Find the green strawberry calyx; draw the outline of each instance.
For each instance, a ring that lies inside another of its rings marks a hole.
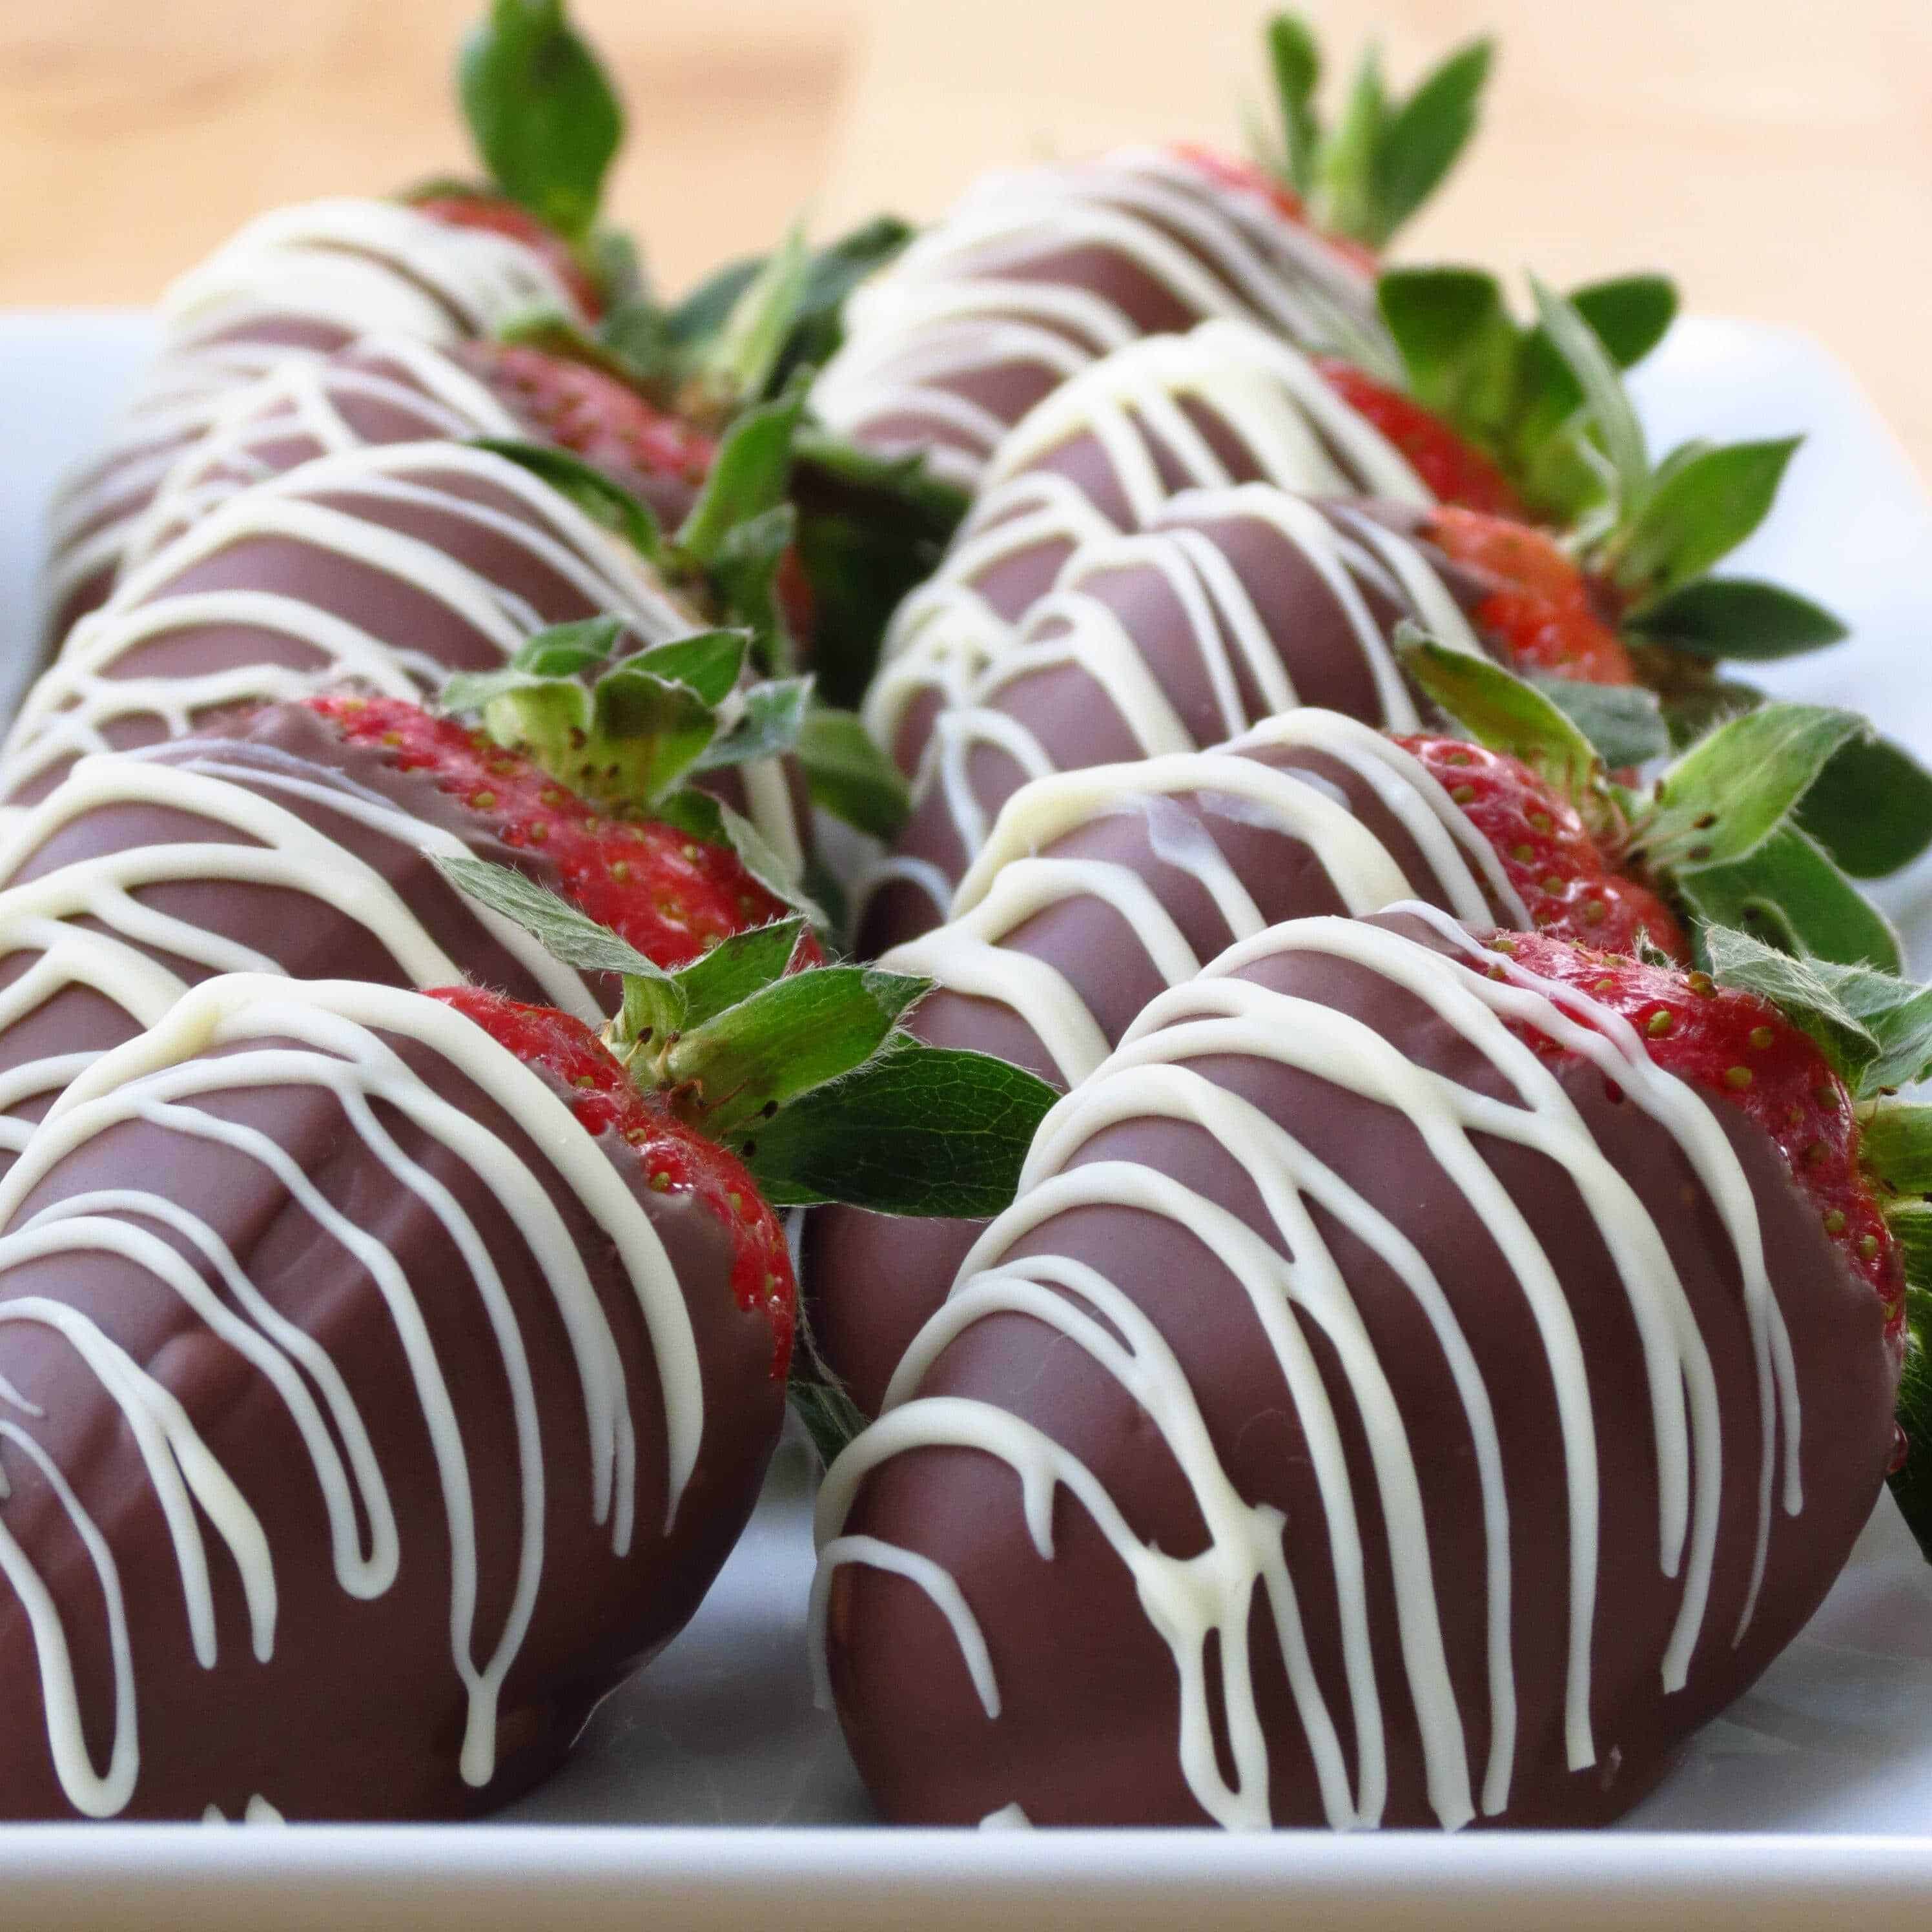
[[[1452,51],[1403,98],[1390,94],[1378,45],[1371,44],[1360,57],[1340,118],[1332,126],[1324,124],[1316,100],[1323,71],[1320,49],[1311,28],[1299,14],[1283,10],[1270,17],[1264,32],[1278,120],[1274,129],[1256,130],[1250,142],[1256,159],[1301,200],[1314,223],[1326,232],[1379,250],[1433,194],[1452,168],[1477,127],[1480,97],[1492,62],[1494,44],[1486,37],[1472,40]]]
[[[1600,688],[1556,678],[1523,679],[1483,656],[1447,649],[1409,625],[1399,633],[1396,646],[1407,673],[1427,697],[1478,743],[1518,758],[1576,808],[1611,861],[1664,892],[1684,916],[1697,945],[1706,926],[1737,927],[1782,952],[1897,973],[1901,963],[1898,934],[1804,825],[1807,797],[1849,748],[1866,742],[1870,727],[1857,714],[1832,707],[1775,703],[1727,718],[1664,763],[1670,745],[1654,694],[1635,687]],[[1620,782],[1617,774],[1656,761],[1648,782]]]
[[[668,971],[522,874],[470,857],[437,860],[452,884],[534,934],[566,964],[620,976],[622,1002],[603,1037],[639,1088],[743,1160],[770,1204],[781,1208],[837,1201],[890,1214],[978,1217],[997,1213],[1011,1199],[1035,1128],[1058,1096],[1039,1077],[988,1054],[929,1046],[902,1024],[933,982],[922,978],[847,963],[801,966],[805,922],[797,915],[728,938],[685,968]]]

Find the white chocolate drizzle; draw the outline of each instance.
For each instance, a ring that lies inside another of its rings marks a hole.
[[[1000,368],[1030,373],[1034,385],[1061,383],[1144,334],[1127,309],[1052,266],[1059,258],[1106,253],[1192,317],[1242,317],[1311,350],[1344,350],[1370,368],[1389,368],[1391,354],[1373,313],[1371,272],[1256,192],[1219,179],[1181,154],[1154,148],[1126,148],[1096,159],[990,173],[847,304],[844,342],[814,385],[813,406],[824,421],[853,439],[894,453],[923,451],[934,472],[971,488],[1010,422],[971,386]]]
[[[1351,914],[1364,916],[1430,890],[1461,920],[1527,926],[1528,914],[1492,849],[1418,759],[1381,733],[1334,712],[1309,707],[1282,712],[1226,746],[1062,773],[1031,782],[1010,799],[953,898],[948,922],[888,952],[881,963],[934,979],[942,987],[1009,1006],[1042,1041],[1066,1084],[1085,1078],[1106,1056],[1112,1046],[1072,980],[1011,937],[1048,907],[1080,898],[1103,903],[1117,914],[1166,986],[1190,979],[1203,965],[1147,880],[1124,864],[1055,854],[1057,844],[1082,826],[1122,812],[1142,814],[1156,854],[1192,875],[1214,899],[1228,941],[1259,933],[1266,922],[1254,899],[1215,843],[1206,820],[1237,817],[1308,846]],[[1413,838],[1430,869],[1426,878],[1411,878],[1340,796],[1310,775],[1269,762],[1301,749],[1339,760],[1366,784]],[[1205,821],[1172,802],[1181,793],[1197,795]]]
[[[253,220],[170,290],[162,302],[163,351],[99,450],[64,484],[53,507],[49,602],[55,606],[96,572],[116,569],[151,498],[182,452],[218,424],[232,394],[274,369],[317,358],[353,337],[377,332],[441,346],[488,332],[514,316],[545,310],[584,321],[574,298],[536,252],[514,238],[441,222],[400,202],[338,198],[284,207]]]
[[[695,1341],[676,1275],[646,1211],[604,1152],[540,1077],[460,1013],[413,992],[348,982],[302,982],[242,974],[192,988],[152,1030],[98,1060],[66,1090],[0,1188],[0,1269],[44,1255],[108,1254],[145,1272],[155,1294],[175,1296],[270,1383],[300,1432],[328,1515],[338,1583],[350,1597],[370,1599],[390,1588],[401,1561],[386,1484],[349,1388],[322,1345],[272,1307],[216,1232],[163,1194],[138,1186],[70,1196],[20,1219],[21,1205],[65,1157],[118,1124],[134,1119],[225,1148],[268,1170],[316,1228],[369,1274],[404,1350],[433,1448],[451,1550],[451,1660],[469,1701],[460,1769],[477,1786],[494,1774],[496,1696],[528,1628],[541,1583],[546,1480],[529,1354],[501,1274],[472,1220],[448,1189],[405,1154],[377,1117],[386,1108],[430,1136],[486,1181],[553,1294],[580,1380],[589,1444],[592,1514],[621,1558],[631,1547],[635,1502],[635,1442],[622,1358],[582,1256],[542,1176],[490,1129],[429,1084],[388,1042],[405,1039],[429,1049],[516,1120],[611,1245],[649,1333],[666,1425],[669,1526],[694,1467],[705,1418]],[[292,1085],[328,1092],[372,1159],[422,1201],[456,1247],[502,1358],[518,1444],[518,1495],[488,1506],[519,1523],[515,1586],[503,1626],[477,1662],[477,1504],[455,1407],[412,1282],[398,1257],[326,1198],[290,1155],[260,1130],[222,1119],[196,1104],[204,1095]],[[50,1324],[63,1334],[132,1429],[172,1534],[197,1658],[212,1669],[219,1650],[201,1523],[212,1523],[239,1573],[249,1609],[252,1653],[265,1661],[274,1654],[276,1614],[272,1525],[263,1526],[174,1398],[85,1316],[56,1301],[0,1294],[0,1321]],[[0,1432],[39,1466],[67,1509],[100,1576],[116,1666],[114,1743],[105,1774],[88,1763],[68,1648],[50,1594],[0,1519],[0,1562],[33,1627],[58,1776],[76,1808],[98,1817],[124,1808],[138,1778],[137,1701],[122,1596],[111,1552],[65,1480],[19,1422],[6,1420]],[[202,1258],[199,1267],[142,1222],[167,1226]],[[41,1413],[2,1383],[0,1400],[30,1416]]]
[[[84,986],[122,1008],[136,1031],[160,1020],[188,987],[168,961],[182,960],[208,973],[280,971],[281,962],[143,903],[145,890],[178,880],[232,881],[317,896],[371,935],[404,980],[421,988],[459,983],[467,976],[432,936],[421,916],[369,862],[302,816],[300,804],[318,806],[410,850],[460,856],[469,849],[453,831],[416,816],[342,772],[263,745],[212,738],[79,760],[60,785],[0,838],[0,961],[22,952],[38,954],[32,965],[0,991],[0,1038],[68,986]],[[124,805],[152,806],[234,836],[154,842],[62,864],[22,884],[11,884],[22,865],[64,827],[93,812]],[[446,887],[449,897],[527,972],[550,1002],[593,1024],[604,1017],[590,984],[512,922]],[[94,1056],[86,1053],[44,1056],[0,1071],[0,1150],[19,1151],[33,1129],[15,1110],[58,1092]]]
[[[1593,1138],[1552,1070],[1511,1026],[1528,1027],[1598,1067],[1682,1150],[1725,1226],[1736,1256],[1757,1369],[1759,1424],[1733,1424],[1760,1463],[1756,1558],[1736,1638],[1750,1622],[1763,1570],[1781,1437],[1784,1511],[1800,1511],[1798,1389],[1787,1334],[1770,1288],[1751,1186],[1709,1102],[1653,1061],[1630,1024],[1601,1003],[1486,950],[1443,912],[1408,905],[1464,958],[1438,952],[1388,928],[1334,917],[1292,921],[1245,940],[1146,1007],[1113,1055],[1042,1124],[1014,1203],[985,1233],[892,1378],[881,1418],[832,1465],[819,1499],[816,1642],[823,1646],[830,1572],[846,1561],[896,1568],[898,1560],[843,1531],[866,1474],[895,1455],[935,1444],[974,1447],[1004,1462],[1018,1475],[1033,1544],[1048,1558],[1054,1492],[1069,1490],[1134,1576],[1144,1613],[1173,1653],[1180,1684],[1180,1765],[1207,1814],[1230,1827],[1268,1824],[1268,1752],[1245,1644],[1254,1592],[1263,1589],[1330,1825],[1341,1829],[1378,1822],[1387,1782],[1360,1526],[1336,1418],[1300,1325],[1312,1322],[1330,1344],[1366,1442],[1386,1537],[1407,1693],[1418,1717],[1430,1802],[1445,1828],[1507,1808],[1516,1738],[1507,1492],[1497,1426],[1474,1354],[1422,1252],[1283,1124],[1193,1069],[1194,1060],[1238,1055],[1300,1069],[1402,1113],[1492,1234],[1543,1342],[1557,1399],[1569,1524],[1565,1740],[1571,1770],[1597,1761],[1589,1710],[1598,1545],[1595,1420],[1578,1338],[1557,1267],[1472,1142],[1479,1133],[1534,1147],[1573,1182],[1622,1281],[1645,1355],[1658,1478],[1657,1563],[1680,1585],[1678,1609],[1659,1671],[1664,1690],[1680,1689],[1706,1620],[1722,1489],[1725,1430],[1710,1358],[1660,1228]],[[1130,1208],[1186,1227],[1238,1282],[1270,1342],[1322,1493],[1324,1524],[1294,1524],[1236,1494],[1209,1441],[1199,1401],[1160,1331],[1124,1289],[1074,1257],[1010,1250],[1068,1208]],[[1489,1761],[1472,1768],[1444,1651],[1412,1444],[1342,1274],[1309,1206],[1317,1204],[1376,1252],[1415,1298],[1456,1383],[1481,1486],[1486,1566]],[[1209,1541],[1186,1560],[1144,1545],[1090,1469],[1040,1430],[988,1402],[918,1393],[950,1340],[987,1316],[1016,1312],[1078,1346],[1113,1377],[1162,1438],[1191,1486]],[[1240,976],[1256,962],[1297,951],[1351,962],[1422,1001],[1502,1076],[1514,1100],[1492,1098],[1415,1064],[1361,1020]],[[1264,1240],[1221,1204],[1145,1166],[1078,1156],[1106,1127],[1151,1116],[1203,1128],[1252,1182],[1276,1230]],[[1325,1533],[1356,1758],[1352,1779],[1304,1644],[1283,1540]],[[1236,1777],[1223,1778],[1214,1750],[1202,1662],[1210,1635],[1219,1637],[1222,1694]],[[950,1618],[970,1666],[982,1641],[965,1591]]]
[[[903,649],[886,662],[866,698],[863,716],[874,740],[891,751],[914,705],[929,692],[940,699],[912,781],[915,805],[937,792],[960,848],[971,860],[988,836],[988,814],[974,786],[974,753],[996,748],[1035,779],[1054,769],[1050,754],[1028,727],[1024,697],[1004,694],[1023,679],[1066,666],[1076,668],[1094,686],[1094,704],[1116,714],[1141,754],[1149,757],[1197,748],[1150,660],[1150,640],[1136,635],[1095,586],[1124,571],[1156,574],[1187,627],[1178,645],[1214,695],[1221,731],[1231,738],[1250,723],[1241,680],[1259,692],[1262,715],[1286,712],[1300,704],[1294,672],[1297,638],[1273,635],[1252,587],[1237,572],[1212,530],[1244,524],[1267,530],[1292,550],[1322,580],[1372,680],[1384,724],[1395,731],[1414,731],[1422,722],[1366,590],[1406,608],[1447,646],[1476,653],[1482,646],[1472,625],[1418,547],[1372,518],[1261,484],[1184,493],[1162,507],[1147,532],[1090,538],[1069,553],[1052,590],[1016,627],[1003,626],[974,587],[1004,533],[1024,529],[1022,518],[998,522],[974,540],[973,570],[950,586],[942,577],[904,608]]]

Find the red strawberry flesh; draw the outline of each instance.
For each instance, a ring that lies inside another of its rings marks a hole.
[[[385,746],[399,768],[426,770],[447,795],[462,800],[508,845],[541,849],[560,874],[566,893],[580,910],[667,969],[688,964],[722,939],[786,916],[790,908],[752,876],[732,850],[661,822],[603,816],[527,758],[494,744],[484,734],[400,699],[325,695],[308,701],[352,742]]]
[[[1514,669],[1550,673],[1600,685],[1630,685],[1636,679],[1628,650],[1598,607],[1599,590],[1546,533],[1508,516],[1483,513],[1481,506],[1446,504],[1426,519],[1423,532],[1450,558],[1490,587],[1473,614],[1478,626],[1509,651]]]
[[[1681,926],[1664,901],[1648,885],[1622,872],[1593,836],[1576,808],[1518,760],[1462,740],[1433,736],[1406,736],[1397,740],[1426,766],[1492,847],[1538,930],[1616,952],[1634,954],[1642,938],[1677,959],[1688,962],[1690,955]]]
[[[1412,398],[1382,384],[1352,364],[1335,358],[1316,358],[1316,368],[1329,388],[1392,443],[1438,501],[1493,517],[1515,518],[1525,514],[1520,499],[1506,476],[1491,458]]]
[[[782,1381],[788,1371],[796,1326],[796,1285],[782,1226],[735,1154],[675,1117],[658,1097],[640,1090],[602,1040],[584,1022],[554,1009],[520,1003],[484,988],[458,987],[434,990],[430,994],[475,1022],[524,1064],[546,1076],[568,1100],[577,1120],[594,1137],[622,1141],[625,1150],[618,1158],[636,1162],[652,1190],[695,1198],[730,1237],[732,1292],[742,1309],[764,1314],[773,1336],[772,1377]]]
[[[1568,943],[1550,934],[1508,934],[1492,942],[1527,972],[1579,989],[1634,1027],[1654,1061],[1693,1086],[1748,1115],[1775,1142],[1797,1186],[1815,1204],[1825,1229],[1854,1272],[1869,1282],[1886,1310],[1887,1340],[1895,1351],[1904,1348],[1905,1310],[1903,1258],[1859,1161],[1859,1132],[1852,1095],[1810,1038],[1757,994],[1714,984],[1706,975],[1652,965]],[[1570,1058],[1541,1034],[1524,1028],[1524,1037],[1552,1058]]]

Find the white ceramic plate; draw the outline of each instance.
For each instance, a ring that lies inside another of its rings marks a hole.
[[[812,1708],[802,1626],[811,1558],[802,1453],[785,1450],[752,1526],[694,1624],[652,1667],[606,1702],[568,1766],[500,1822],[462,1827],[217,1828],[80,1825],[0,1828],[0,1924],[238,1928],[416,1925],[538,1932],[557,1927],[743,1928],[780,1923],[789,1932],[1038,1926],[1155,1928],[1543,1932],[1546,1927],[1814,1931],[1832,1917],[1874,1932],[1932,1924],[1932,1576],[1887,1504],[1815,1623],[1749,1696],[1701,1735],[1685,1764],[1623,1827],[1598,1834],[1382,1834],[920,1832],[877,1828],[831,1720]],[[1854,626],[1851,643],[1766,678],[1782,692],[1867,706],[1897,736],[1932,751],[1932,501],[1846,373],[1808,341],[1766,328],[1700,320],[1681,325],[1636,385],[1653,441],[1808,432],[1778,512],[1734,567],[1784,580],[1823,599]],[[34,647],[41,510],[55,474],[88,445],[151,336],[138,314],[38,312],[0,317],[0,691],[10,701]],[[1886,890],[1921,968],[1932,964],[1932,862]]]

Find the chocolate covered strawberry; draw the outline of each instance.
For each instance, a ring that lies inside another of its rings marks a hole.
[[[850,1748],[882,1814],[896,1822],[1444,1827],[1595,1824],[1618,1816],[1657,1784],[1690,1733],[1752,1682],[1812,1615],[1864,1528],[1893,1458],[1906,1276],[1898,1216],[1874,1178],[1904,1171],[1883,1123],[1919,1154],[1923,1125],[1883,1099],[1932,1055],[1923,991],[1866,968],[1819,968],[1713,928],[1706,973],[1639,962],[1544,935],[1473,932],[1420,907],[1361,920],[1294,920],[1255,934],[1148,1005],[1114,1053],[1042,1124],[1015,1202],[987,1228],[894,1376],[881,1417],[834,1462],[820,1496],[814,1622]]]
[[[1731,721],[1683,754],[1644,790],[1618,784],[1576,725],[1540,692],[1481,657],[1410,640],[1402,655],[1419,684],[1472,735],[1382,734],[1338,714],[1305,706],[1282,712],[1224,746],[1042,776],[1008,798],[938,926],[916,873],[887,868],[864,923],[871,933],[895,919],[920,934],[885,952],[883,963],[937,982],[910,1024],[926,1039],[999,1053],[1064,1088],[1093,1071],[1147,1003],[1228,944],[1284,920],[1422,901],[1472,923],[1534,928],[1605,952],[1689,962],[1699,919],[1736,920],[1790,950],[1896,969],[1897,937],[1794,822],[1821,772],[1866,729],[1851,712],[1781,705]],[[938,1308],[978,1231],[934,1219],[908,1231],[849,1208],[819,1214],[808,1232],[806,1284],[825,1358],[869,1413],[919,1326]]]
[[[447,863],[510,924],[533,925],[580,970],[621,980],[618,1016],[600,1033],[573,1015],[472,986],[433,990],[238,974],[207,980],[70,1088],[0,1185],[0,1354],[18,1418],[0,1431],[13,1608],[0,1622],[0,1694],[21,1721],[0,1791],[6,1816],[425,1818],[469,1814],[502,1804],[556,1765],[602,1694],[668,1640],[696,1608],[751,1510],[784,1415],[796,1296],[776,1204],[839,1193],[896,1208],[1008,1193],[1043,1093],[1001,1063],[923,1048],[894,1029],[920,982],[802,962],[798,917],[736,934],[671,973],[521,874],[462,856]]]
[[[216,714],[200,730],[165,746],[88,758],[17,823],[0,857],[1,1146],[17,1151],[38,1118],[81,1066],[160,1016],[194,982],[238,968],[421,986],[469,980],[598,1021],[618,997],[615,982],[576,972],[454,892],[435,868],[437,856],[463,854],[509,866],[606,925],[662,967],[686,964],[728,937],[779,916],[795,890],[784,866],[729,803],[686,783],[729,784],[746,763],[782,754],[802,716],[802,685],[740,685],[744,634],[707,632],[609,664],[604,655],[620,627],[608,621],[546,634],[520,662],[516,694],[485,694],[488,731],[401,698],[334,692]]]

